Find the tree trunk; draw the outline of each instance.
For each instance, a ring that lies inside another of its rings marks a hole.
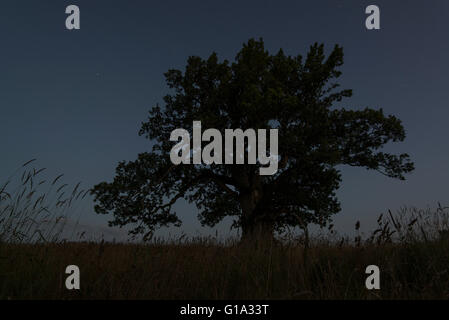
[[[237,170],[233,172],[233,177],[240,185],[240,190],[239,200],[242,213],[240,218],[242,234],[241,242],[250,242],[259,243],[263,241],[271,241],[274,237],[274,225],[272,221],[269,222],[266,218],[261,215],[263,211],[260,204],[260,200],[264,197],[261,178],[259,174],[246,172],[242,170]]]
[[[260,221],[256,221],[245,226],[242,226],[242,239],[241,237],[242,242],[256,242],[261,243],[274,241],[274,235],[273,224],[271,223]]]
[[[269,221],[258,215],[257,208],[257,204],[260,197],[260,193],[256,189],[251,192],[246,194],[241,195],[240,200],[242,210],[241,225],[242,231],[242,235],[241,242],[269,242],[274,240],[274,226],[272,221]]]

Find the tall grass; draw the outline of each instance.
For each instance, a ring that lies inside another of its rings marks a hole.
[[[85,197],[88,191],[80,190],[80,183],[72,188],[62,182],[62,175],[46,179],[41,178],[46,169],[35,169],[32,161],[23,165],[0,189],[0,299],[256,299],[449,299],[449,241],[448,232],[449,210],[440,205],[436,210],[403,208],[394,214],[390,211],[378,217],[376,229],[366,235],[360,232],[360,222],[355,223],[356,237],[341,236],[330,225],[317,235],[286,233],[275,242],[271,239],[255,243],[240,243],[238,239],[219,239],[215,237],[188,237],[184,235],[176,239],[154,238],[145,243],[69,242],[59,240],[74,203]],[[65,288],[65,267],[74,264],[80,267],[81,273],[81,290],[70,291]],[[381,273],[381,290],[367,290],[365,286],[365,268],[372,264],[379,266]]]
[[[29,245],[23,244],[10,244],[2,246],[0,255],[0,288],[0,299],[239,299],[449,299],[449,242],[441,241],[348,245],[311,243],[305,261],[304,246],[295,243],[275,244],[271,242],[254,247],[237,243],[218,244],[213,240],[184,239],[180,242],[153,241],[147,244],[114,243],[100,242],[54,243]],[[78,265],[81,272],[81,289],[70,291],[65,288],[65,267],[72,264]],[[365,286],[365,268],[372,263],[380,267],[381,290],[367,290]]]
[[[78,199],[83,199],[88,194],[88,190],[80,190],[80,183],[70,190],[67,184],[62,183],[63,173],[53,178],[43,177],[47,168],[37,168],[33,166],[35,159],[32,159],[24,164],[0,186],[0,242],[13,243],[57,242],[68,220],[74,212],[70,210]]]

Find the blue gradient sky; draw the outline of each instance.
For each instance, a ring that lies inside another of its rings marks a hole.
[[[382,107],[386,113],[396,115],[403,121],[407,134],[406,142],[387,146],[387,151],[409,152],[417,168],[405,181],[397,181],[363,169],[342,167],[343,182],[338,194],[342,204],[342,212],[335,216],[335,225],[340,232],[350,232],[356,220],[360,220],[363,228],[370,229],[379,214],[389,209],[396,210],[402,206],[435,207],[438,201],[448,206],[449,158],[448,128],[449,110],[448,62],[449,52],[449,2],[444,0],[432,1],[208,1],[99,1],[42,1],[3,0],[0,4],[0,135],[1,139],[0,178],[8,177],[19,165],[32,158],[55,174],[65,173],[65,181],[69,183],[80,181],[90,187],[99,182],[111,180],[118,161],[135,159],[137,153],[149,150],[151,143],[137,134],[148,110],[168,92],[163,75],[169,68],[183,68],[189,55],[205,57],[215,50],[221,58],[232,59],[247,39],[263,37],[267,48],[274,53],[280,48],[290,55],[304,54],[313,42],[323,42],[329,50],[336,44],[342,45],[345,53],[345,62],[341,79],[342,87],[354,89],[354,96],[341,105],[354,108]],[[184,223],[181,230],[161,230],[158,234],[185,232],[190,235],[215,233],[215,229],[202,228],[197,221],[195,208],[181,201],[177,206]],[[370,4],[379,5],[381,12],[381,31],[368,31],[365,27],[365,7]],[[81,31],[65,30],[65,7],[70,4],[79,5],[81,12]],[[89,200],[83,206],[82,220],[85,225],[104,229],[108,217],[95,215]],[[229,226],[226,222],[217,227],[220,234],[227,234]]]

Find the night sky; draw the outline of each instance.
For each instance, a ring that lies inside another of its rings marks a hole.
[[[407,134],[405,142],[387,145],[386,150],[397,153],[408,152],[417,169],[403,182],[360,168],[342,167],[343,181],[338,193],[343,210],[334,217],[337,230],[343,233],[352,232],[355,221],[360,220],[363,229],[370,230],[379,214],[389,209],[395,211],[403,206],[423,208],[449,205],[449,103],[448,73],[449,69],[449,2],[445,0],[431,1],[209,1],[99,1],[42,1],[2,0],[0,4],[0,179],[5,179],[20,165],[33,158],[55,175],[62,173],[67,184],[82,181],[84,186],[91,187],[99,182],[112,180],[117,163],[122,160],[134,160],[138,153],[150,150],[151,142],[137,135],[141,122],[146,120],[148,110],[169,92],[162,74],[172,68],[183,69],[188,56],[195,55],[205,58],[215,51],[221,59],[232,60],[247,39],[263,37],[267,50],[275,54],[281,47],[289,55],[306,54],[309,46],[315,42],[324,43],[328,53],[336,43],[343,46],[345,54],[341,80],[342,88],[353,88],[354,96],[343,101],[342,106],[350,108],[383,108],[386,114],[394,114],[402,120]],[[226,235],[229,231],[229,220],[214,229],[202,228],[198,222],[195,207],[180,201],[177,205],[184,223],[181,229],[160,230],[159,235],[185,233],[192,235],[215,233]],[[93,204],[90,199],[82,207],[82,224],[105,233],[108,216],[98,216],[93,211]],[[81,11],[81,29],[68,31],[65,27],[65,7],[71,4],[78,5]],[[381,13],[381,30],[366,30],[365,25],[365,8],[371,4],[379,5]]]

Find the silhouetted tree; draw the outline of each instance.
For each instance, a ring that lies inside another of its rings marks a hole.
[[[185,71],[171,70],[164,74],[172,93],[164,97],[165,107],[157,105],[151,109],[147,122],[142,123],[140,134],[153,141],[152,151],[139,154],[137,160],[119,163],[113,183],[102,182],[91,189],[96,201],[95,212],[104,214],[113,213],[112,225],[137,224],[132,233],[152,233],[157,227],[181,223],[173,207],[178,199],[183,198],[196,205],[199,211],[198,217],[203,225],[213,226],[227,216],[235,217],[233,227],[240,227],[244,238],[262,235],[271,235],[287,226],[303,226],[309,223],[324,225],[341,209],[335,193],[341,181],[337,165],[359,166],[378,171],[389,177],[404,179],[404,174],[414,169],[407,154],[393,155],[378,150],[389,141],[402,141],[406,136],[400,120],[393,116],[385,116],[382,110],[365,109],[357,110],[335,109],[335,103],[353,94],[351,90],[338,90],[336,79],[342,74],[338,69],[343,63],[343,49],[337,45],[326,58],[323,45],[313,44],[304,60],[300,55],[294,57],[285,55],[282,50],[271,56],[264,48],[264,42],[251,39],[244,45],[232,64],[227,61],[219,62],[215,52],[206,60],[194,56],[189,57]],[[170,133],[178,127],[192,131],[193,120],[201,120],[203,128],[217,128],[224,134],[225,129],[264,129],[277,128],[279,132],[279,170],[273,176],[260,176],[259,165],[173,165],[168,155],[175,142],[169,141]]]

